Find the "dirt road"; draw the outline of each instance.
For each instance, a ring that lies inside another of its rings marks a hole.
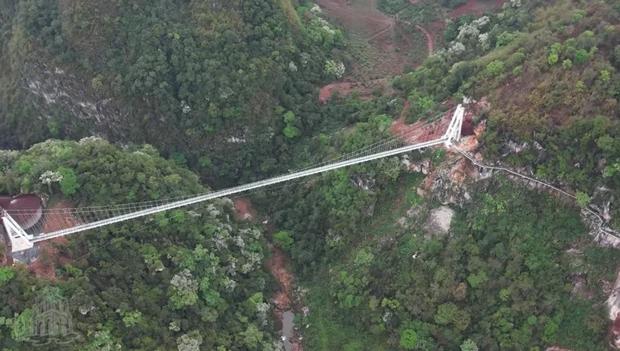
[[[414,26],[419,30],[425,35],[427,42],[427,48],[428,54],[429,56],[433,54],[435,45],[434,43],[434,39],[430,32],[428,31],[423,27],[419,25]]]
[[[320,101],[324,103],[336,92],[344,97],[354,91],[358,92],[362,98],[370,98],[375,88],[386,88],[389,77],[402,73],[408,66],[413,67],[422,62],[417,62],[410,53],[420,50],[420,38],[412,38],[411,27],[391,16],[385,14],[377,9],[377,0],[318,0],[317,3],[331,20],[344,28],[350,36],[352,51],[356,61],[349,64],[350,71],[344,80],[327,85],[321,89]],[[432,36],[420,28],[415,27],[423,33],[427,42],[430,37],[431,43],[426,43],[427,48],[433,49]]]

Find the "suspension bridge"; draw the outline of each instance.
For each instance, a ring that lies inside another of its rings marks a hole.
[[[74,208],[68,208],[25,210],[0,209],[0,213],[13,253],[31,249],[36,243],[122,222],[204,202],[285,182],[350,166],[414,151],[441,145],[449,148],[460,141],[465,108],[461,103],[456,108],[445,132],[439,137],[431,140],[403,146],[397,146],[404,140],[403,135],[394,136],[391,140],[378,143],[324,164],[312,167],[267,179],[204,194],[161,200],[105,206]],[[51,226],[45,224],[52,222]],[[31,220],[36,216],[36,221]]]

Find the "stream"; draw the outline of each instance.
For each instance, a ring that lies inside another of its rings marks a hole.
[[[294,277],[290,269],[290,262],[286,253],[276,246],[272,246],[271,251],[272,255],[266,263],[267,267],[279,284],[279,289],[273,297],[274,307],[274,315],[276,319],[276,325],[280,328],[281,339],[284,345],[285,351],[304,351],[299,333],[295,328],[294,322],[295,314],[295,306],[293,297],[294,291]]]
[[[294,277],[290,264],[290,259],[284,251],[275,245],[270,245],[271,256],[265,263],[266,267],[278,283],[279,288],[272,298],[275,307],[273,311],[276,325],[279,329],[282,342],[286,351],[303,351],[301,336],[295,326],[294,321],[297,310],[294,300]],[[250,201],[244,198],[238,198],[233,201],[237,219],[258,223],[258,216]],[[269,226],[265,226],[265,231],[271,234],[274,230]]]

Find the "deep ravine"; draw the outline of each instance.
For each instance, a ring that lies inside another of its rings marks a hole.
[[[295,328],[294,321],[295,313],[297,313],[297,307],[294,302],[294,276],[290,268],[290,262],[288,257],[285,252],[276,246],[272,246],[271,251],[271,256],[266,263],[267,268],[278,282],[279,288],[272,300],[275,306],[274,313],[284,346],[286,351],[302,351],[303,347],[300,332]]]
[[[290,263],[290,259],[284,251],[275,245],[270,244],[271,257],[265,262],[265,266],[278,283],[279,288],[271,298],[274,305],[273,315],[283,343],[285,351],[303,351],[302,338],[298,329],[295,328],[294,319],[296,313],[298,313],[298,306],[296,306],[294,296],[295,280]],[[257,222],[257,214],[250,201],[244,198],[238,198],[234,200],[234,205],[237,219]],[[273,228],[266,226],[265,231],[269,233],[273,233]]]

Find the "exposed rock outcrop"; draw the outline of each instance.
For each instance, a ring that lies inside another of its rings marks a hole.
[[[42,114],[40,118],[44,120],[48,118],[44,111],[49,111],[51,106],[57,106],[76,119],[75,124],[82,122],[89,122],[83,125],[97,127],[89,132],[93,134],[100,134],[115,125],[126,119],[126,114],[110,99],[101,99],[86,81],[57,67],[51,67],[42,63],[31,63],[29,67],[29,73],[23,78],[24,89],[39,98],[34,100]]]
[[[431,172],[432,168],[432,163],[430,159],[424,159],[420,161],[411,161],[409,155],[405,154],[401,159],[401,163],[405,170],[412,172],[421,173],[427,176]]]
[[[480,175],[476,169],[463,160],[456,159],[446,163],[445,165],[435,170],[427,177],[422,185],[422,189],[427,193],[432,194],[431,196],[444,205],[452,204],[460,207],[472,198],[466,185],[467,181],[479,179]]]
[[[448,234],[455,211],[449,207],[445,206],[441,206],[430,211],[430,215],[427,221],[425,228],[429,235],[444,235]]]

